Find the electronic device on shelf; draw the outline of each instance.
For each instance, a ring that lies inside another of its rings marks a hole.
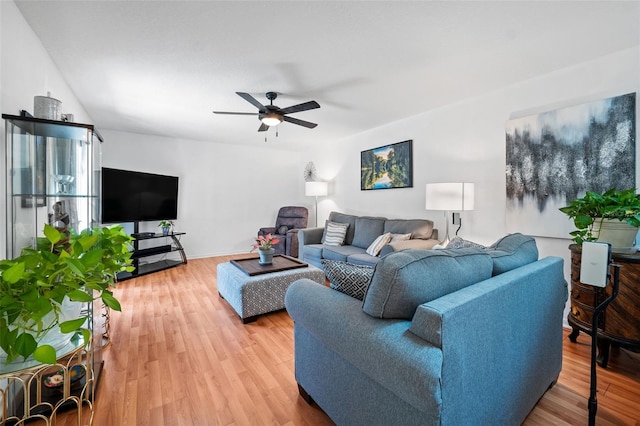
[[[130,235],[135,238],[139,238],[152,237],[156,234],[153,232],[136,232]]]

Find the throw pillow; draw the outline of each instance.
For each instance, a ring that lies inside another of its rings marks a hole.
[[[277,234],[282,235],[286,235],[287,231],[288,231],[288,227],[285,225],[281,225],[277,230]]]
[[[378,256],[380,252],[384,245],[388,244],[391,239],[391,233],[386,233],[377,237],[370,246],[366,249],[366,253],[372,256]]]
[[[325,274],[330,283],[331,288],[355,298],[361,300],[363,299],[373,275],[374,268],[370,266],[352,264],[347,262],[328,260],[322,260],[322,264],[324,269]]]
[[[326,225],[322,241],[323,244],[331,246],[339,246],[343,244],[347,231],[349,224],[328,221]]]
[[[486,249],[486,247],[480,244],[471,241],[465,240],[460,237],[455,236],[449,243],[446,247],[448,249],[472,248]]]
[[[411,237],[411,233],[401,234],[396,234],[392,233],[390,243],[394,243],[395,242],[409,240]]]

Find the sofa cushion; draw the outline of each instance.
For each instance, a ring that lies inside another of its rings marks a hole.
[[[489,255],[477,249],[459,249],[434,251],[420,250],[407,250],[392,253],[382,258],[377,264],[370,284],[364,299],[363,311],[374,317],[385,318],[411,319],[419,305],[491,277],[493,262]]]
[[[486,249],[486,252],[493,258],[493,270],[492,275],[494,276],[538,260],[538,251],[535,239],[532,237],[524,235],[520,233],[513,233],[505,236]]]
[[[355,232],[352,245],[366,249],[368,247],[372,244],[377,237],[383,234],[385,218],[375,217],[357,217],[355,223]]]
[[[376,256],[372,256],[364,252],[360,253],[351,254],[346,258],[347,262],[354,264],[361,265],[374,266],[380,261],[380,257]]]
[[[350,225],[345,223],[342,223],[327,221],[325,226],[324,235],[323,233],[322,243],[329,246],[339,246],[343,244],[346,236],[347,230]]]
[[[347,230],[347,234],[345,238],[344,244],[351,245],[353,241],[355,230],[355,222],[357,217],[355,216],[337,212],[331,212],[328,219],[329,221],[341,223],[348,223],[349,227]]]
[[[365,253],[364,249],[350,245],[336,246],[328,246],[324,245],[322,252],[322,257],[325,259],[331,260],[346,261],[349,256],[356,254]]]
[[[391,233],[387,233],[381,235],[376,238],[366,250],[366,253],[372,256],[378,256],[383,246],[389,243],[391,239]]]
[[[325,274],[330,283],[331,288],[341,292],[357,299],[362,300],[373,275],[373,267],[369,266],[351,264],[347,262],[323,260],[322,263]]]
[[[390,219],[385,221],[383,232],[390,232],[396,234],[403,234],[410,233],[412,239],[427,239],[431,238],[433,231],[433,222],[429,220],[417,219],[396,219],[394,220]]]

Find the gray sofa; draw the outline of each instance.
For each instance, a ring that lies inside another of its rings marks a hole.
[[[323,244],[323,235],[326,228],[307,228],[298,232],[300,258],[304,261],[322,269],[321,259],[345,261],[356,264],[373,266],[384,256],[395,251],[410,249],[429,249],[438,244],[438,235],[437,230],[433,228],[433,222],[429,220],[417,219],[389,219],[382,217],[355,216],[331,211],[328,221],[349,224],[343,246],[330,246]],[[388,232],[395,234],[411,234],[411,239],[385,245],[378,256],[372,256],[366,253],[366,249],[372,244],[377,237]]]
[[[295,281],[285,295],[286,308],[294,321],[295,355],[295,375],[301,395],[309,402],[315,401],[337,425],[514,425],[521,423],[540,398],[555,381],[562,367],[562,319],[567,293],[562,258],[550,257],[539,260],[535,239],[512,233],[487,250],[468,248],[453,250],[409,250],[388,254],[377,263],[364,302],[308,280]]]

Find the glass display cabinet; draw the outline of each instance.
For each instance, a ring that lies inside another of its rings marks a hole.
[[[102,139],[92,125],[2,114],[6,131],[6,259],[12,259],[18,256],[24,247],[35,247],[37,238],[43,236],[44,223],[49,224],[61,231],[73,230],[77,232],[100,224],[101,152]],[[68,348],[58,352],[58,366],[40,366],[34,361],[20,365],[0,365],[0,402],[0,425],[8,418],[21,419],[40,413],[42,405],[55,413],[64,402],[79,401],[90,406],[102,366],[101,352],[105,318],[103,303],[100,299],[86,305],[90,313],[88,326],[94,335],[86,349],[81,341],[72,341]],[[58,373],[61,377],[69,379],[59,392],[45,386],[45,381]],[[84,377],[74,388],[73,375]],[[41,407],[32,411],[30,404]]]
[[[100,136],[91,125],[56,121],[3,114],[6,126],[7,244],[7,258],[15,258],[23,247],[33,246],[37,237],[41,235],[45,222],[59,229],[69,228],[79,231],[99,224],[100,164]]]

